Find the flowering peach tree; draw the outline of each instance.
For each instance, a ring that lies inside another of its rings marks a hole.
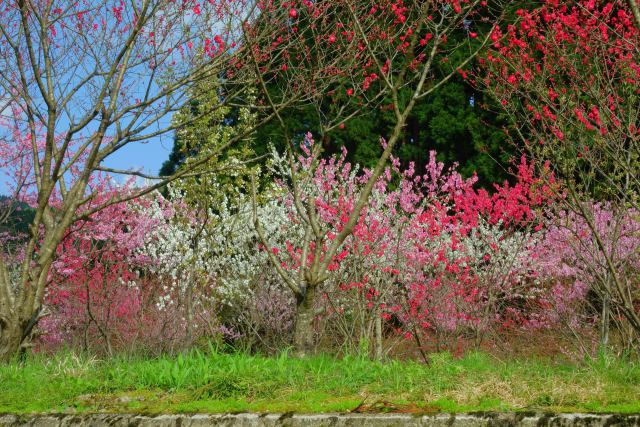
[[[303,170],[295,168],[298,135],[288,135],[283,119],[275,114],[282,125],[288,145],[289,176],[295,209],[305,236],[301,248],[300,267],[293,276],[283,268],[276,254],[269,255],[273,266],[296,297],[298,304],[294,344],[297,354],[309,354],[314,348],[313,324],[317,289],[327,280],[335,258],[340,255],[345,240],[352,234],[385,167],[415,105],[460,71],[489,40],[492,25],[501,13],[502,3],[470,0],[442,0],[427,2],[386,1],[372,5],[369,1],[347,0],[327,2],[286,2],[288,12],[282,11],[280,16],[288,23],[290,30],[278,36],[270,45],[275,47],[266,54],[263,49],[253,49],[251,58],[263,92],[269,95],[268,84],[284,76],[304,93],[315,110],[320,121],[318,139],[324,141],[327,132],[341,127],[364,106],[375,105],[393,112],[394,123],[389,135],[380,135],[386,141],[382,154],[350,202],[342,225],[330,231],[324,228],[316,197],[302,198],[303,188],[298,187],[306,173],[314,174],[314,170],[319,167],[323,144],[316,144]],[[256,228],[264,246],[271,247],[268,236],[261,230],[261,224],[256,215]],[[281,63],[279,73],[264,73],[263,63]],[[461,58],[449,55],[452,50],[471,52]],[[435,63],[446,64],[442,72],[436,72]],[[251,32],[245,32],[245,39],[251,41],[256,36]],[[343,51],[353,52],[347,57],[337,55]]]
[[[640,118],[637,107],[640,100],[640,25],[637,2],[579,0],[565,2],[545,1],[538,7],[518,11],[519,21],[505,28],[495,28],[490,49],[483,58],[483,73],[478,80],[499,100],[516,125],[516,132],[523,138],[525,153],[539,164],[547,163],[560,181],[561,210],[558,214],[570,235],[586,225],[588,229],[586,241],[595,243],[600,256],[590,255],[592,261],[601,260],[606,265],[607,273],[600,272],[599,277],[590,274],[589,287],[599,295],[602,314],[601,345],[607,346],[611,310],[621,314],[637,337],[640,330],[640,317],[637,306],[637,276],[624,267],[626,262],[620,253],[611,250],[611,242],[619,240],[628,221],[635,221],[640,191],[640,149]],[[621,226],[611,229],[602,226],[602,216],[613,215],[610,221]],[[587,243],[578,235],[579,247]]]
[[[383,322],[396,321],[396,331],[415,340],[424,351],[421,339],[430,335],[463,334],[474,333],[479,346],[487,334],[502,328],[537,327],[542,295],[535,273],[536,267],[534,249],[552,192],[545,182],[535,176],[533,166],[523,161],[517,165],[517,181],[513,184],[496,185],[493,194],[474,188],[475,178],[464,179],[454,169],[446,170],[433,154],[424,174],[419,174],[411,167],[402,170],[396,158],[377,180],[352,232],[341,244],[337,253],[329,258],[326,281],[312,290],[319,293],[307,309],[314,325],[326,325],[352,349],[361,349],[362,344],[375,344],[374,352],[379,358],[385,352],[382,346]],[[313,161],[315,142],[310,134],[301,143],[302,153],[295,163],[296,171],[302,171],[298,184],[299,194],[295,195],[290,181],[282,179],[276,181],[281,188],[281,205],[286,207],[291,225],[299,231],[287,235],[283,243],[274,243],[264,249],[272,260],[277,260],[280,270],[290,277],[299,277],[318,260],[327,261],[330,246],[348,221],[360,193],[373,172],[352,165],[345,160],[346,153],[319,161],[314,169],[308,165]],[[327,236],[327,242],[320,246],[307,242],[311,231],[306,231],[295,205],[296,196],[303,204],[313,200],[317,216],[317,224]],[[275,161],[284,177],[288,176],[286,156]],[[313,340],[323,333],[322,326],[311,331]]]

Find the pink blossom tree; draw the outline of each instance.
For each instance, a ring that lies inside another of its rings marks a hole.
[[[416,340],[421,351],[427,351],[423,341],[427,335],[474,334],[478,346],[487,335],[501,328],[533,326],[541,308],[538,302],[542,296],[534,278],[536,266],[532,252],[548,200],[553,193],[543,180],[534,176],[534,167],[523,160],[517,167],[517,183],[497,185],[493,194],[474,188],[475,178],[463,179],[454,169],[446,170],[432,152],[425,174],[418,174],[412,167],[402,170],[396,158],[377,180],[352,232],[343,242],[328,264],[327,278],[312,291],[319,292],[309,309],[316,327],[312,330],[314,340],[322,331],[323,325],[332,328],[333,338],[344,340],[341,344],[353,350],[366,350],[380,358],[385,351],[382,343],[383,325],[395,319],[397,331]],[[317,167],[310,169],[316,142],[307,134],[295,166],[296,170],[307,171],[300,179],[298,196],[303,204],[314,199],[319,226],[327,232],[327,243],[320,247],[304,244],[309,235],[297,214],[291,183],[281,178],[275,192],[288,209],[292,230],[285,241],[265,248],[271,259],[278,259],[280,269],[290,276],[300,276],[316,258],[326,260],[329,245],[345,225],[359,194],[373,172],[352,165],[345,160],[346,153],[318,161]],[[284,179],[289,175],[286,158],[276,157],[275,165]]]
[[[607,203],[596,203],[589,207],[596,229],[595,233],[581,214],[571,211],[561,211],[535,247],[541,280],[545,281],[552,291],[547,296],[553,309],[548,312],[557,321],[562,321],[573,337],[577,337],[581,351],[588,353],[589,343],[580,339],[580,328],[599,320],[600,347],[606,349],[610,344],[610,325],[614,326],[624,351],[633,350],[636,342],[634,331],[624,321],[628,315],[624,312],[625,306],[620,302],[627,298],[632,298],[634,310],[638,310],[640,285],[636,275],[640,268],[640,255],[637,250],[640,244],[640,225],[637,212],[631,208],[623,217]],[[606,259],[614,260],[617,275],[630,278],[622,289],[616,288]],[[597,242],[596,233],[604,242],[604,252]]]
[[[268,95],[267,79],[277,77],[262,72],[262,63],[277,58],[280,64],[280,71],[301,88],[317,111],[321,122],[318,139],[324,141],[326,133],[341,126],[364,106],[374,104],[394,112],[394,125],[389,135],[381,135],[386,141],[382,155],[357,191],[353,201],[345,201],[346,217],[337,224],[326,224],[320,216],[317,197],[302,199],[303,189],[299,184],[305,174],[314,175],[315,169],[321,165],[322,144],[316,144],[304,169],[296,169],[295,158],[298,152],[296,136],[288,134],[281,119],[288,145],[289,177],[296,215],[305,237],[301,246],[300,268],[292,275],[283,268],[281,257],[270,252],[271,262],[298,301],[294,346],[298,354],[304,355],[314,351],[313,325],[317,288],[329,278],[330,268],[340,254],[346,239],[352,234],[385,167],[415,105],[460,71],[489,40],[491,23],[498,20],[503,3],[469,0],[440,0],[432,2],[407,3],[402,1],[384,1],[373,5],[368,1],[290,2],[288,16],[284,17],[290,24],[291,30],[279,36],[272,44],[285,42],[282,48],[277,47],[266,56],[255,52],[252,58],[259,79],[259,87]],[[317,85],[328,77],[337,75],[341,78],[328,87],[328,94],[319,91]],[[272,247],[259,222],[256,216],[256,228],[265,247]],[[462,51],[463,46],[471,53],[458,59],[448,54],[453,50]],[[442,75],[436,75],[434,65],[438,62],[450,65]],[[321,63],[321,73],[308,74],[308,64]],[[340,57],[337,52],[352,51],[350,57]],[[400,96],[400,88],[409,89],[407,96]],[[469,31],[469,24],[477,23],[477,31]],[[244,35],[251,40],[252,33]]]

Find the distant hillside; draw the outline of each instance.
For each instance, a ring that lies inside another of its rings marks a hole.
[[[5,195],[0,195],[0,219],[4,218],[4,213],[7,209],[11,209],[10,214],[6,221],[0,222],[0,233],[5,232],[9,232],[13,234],[18,233],[28,233],[28,226],[34,218],[34,210],[25,203],[19,202],[13,206],[11,206],[12,203],[11,198]]]

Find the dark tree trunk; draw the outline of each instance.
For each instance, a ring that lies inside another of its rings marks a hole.
[[[298,302],[295,322],[294,341],[294,348],[295,354],[299,357],[305,357],[313,354],[315,350],[315,334],[313,322],[315,317],[315,310],[314,303],[316,290],[314,286],[309,286],[300,301]]]
[[[13,319],[0,320],[0,362],[8,362],[18,356],[23,337],[23,331],[19,322]]]

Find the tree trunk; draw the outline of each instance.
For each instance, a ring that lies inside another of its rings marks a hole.
[[[192,345],[193,339],[193,290],[193,284],[190,276],[189,278],[185,296],[186,300],[185,302],[186,304],[186,341],[185,345],[188,347]]]
[[[316,290],[314,286],[308,286],[301,301],[298,302],[295,322],[294,339],[294,351],[297,357],[305,357],[313,354],[315,349],[315,333],[313,323],[315,316],[315,310],[314,303]]]
[[[182,345],[186,348],[190,346],[192,342],[193,332],[193,295],[194,287],[193,280],[195,280],[195,275],[191,275],[192,271],[187,271],[184,277],[185,288],[184,295],[178,297],[181,298],[180,305],[184,310],[184,315],[186,320],[185,331],[185,340]]]
[[[23,344],[30,341],[33,331],[41,317],[42,308],[40,307],[33,311],[29,317],[25,317],[19,314],[14,316],[9,313],[4,315],[0,312],[0,362],[7,362],[21,355],[21,351],[28,347]]]
[[[605,288],[606,286],[606,290],[604,293],[602,303],[602,315],[601,322],[600,341],[601,351],[606,351],[609,341],[610,319],[610,307],[609,303],[610,295],[610,289],[609,280],[607,277]]]
[[[20,346],[22,341],[23,332],[19,322],[14,320],[8,320],[3,322],[0,318],[0,362],[8,362],[19,355]]]
[[[382,332],[382,318],[379,312],[376,313],[377,316],[375,320],[375,357],[377,361],[382,361],[383,357]]]

